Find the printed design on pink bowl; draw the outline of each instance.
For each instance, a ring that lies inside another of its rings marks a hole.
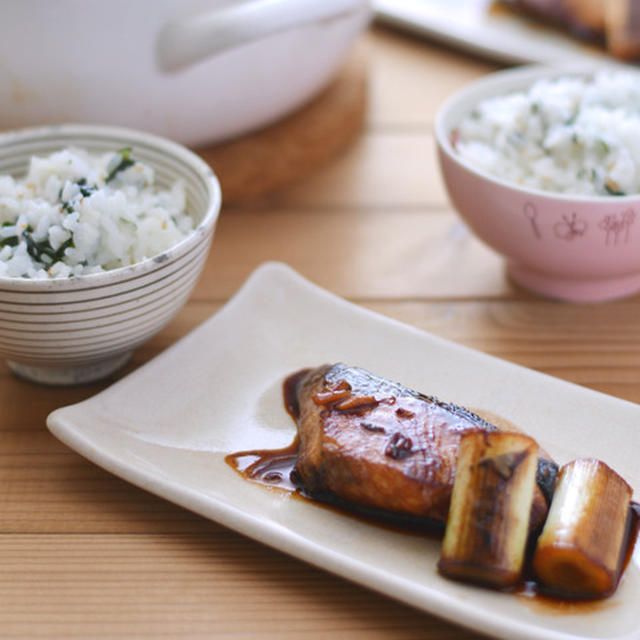
[[[523,209],[524,216],[529,220],[533,233],[536,238],[540,240],[542,237],[537,221],[538,212],[536,207],[534,203],[530,202],[525,202]]]
[[[614,245],[618,245],[620,242],[627,243],[630,237],[630,229],[636,218],[636,213],[632,208],[618,213],[608,214],[604,216],[598,225],[605,233],[605,246]]]
[[[553,225],[554,234],[560,239],[567,241],[571,241],[578,237],[584,236],[588,228],[588,224],[584,219],[580,218],[576,212],[572,212],[571,215],[562,214],[562,219]]]
[[[604,234],[604,245],[614,247],[620,244],[625,244],[629,242],[631,229],[637,219],[637,214],[632,208],[604,215],[596,225]],[[560,240],[567,242],[586,236],[590,224],[574,210],[571,214],[561,214],[560,219],[552,225],[553,235]],[[530,201],[526,201],[523,206],[522,211],[530,226],[532,233],[536,239],[543,240],[543,234],[539,222],[539,213],[536,204]]]

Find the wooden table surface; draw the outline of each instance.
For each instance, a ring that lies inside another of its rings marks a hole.
[[[634,402],[640,402],[640,295],[607,304],[573,305],[545,300],[515,288],[505,277],[502,260],[470,235],[450,206],[437,168],[432,130],[434,114],[444,98],[469,81],[494,70],[497,66],[376,26],[360,42],[368,61],[370,97],[365,132],[341,155],[299,183],[256,200],[224,207],[205,271],[186,307],[166,329],[137,351],[123,375],[147,361],[219,309],[258,264],[273,259],[286,262],[312,281],[358,304],[427,331],[517,363]],[[57,441],[45,428],[46,416],[55,408],[88,398],[111,382],[65,389],[40,387],[13,377],[3,363],[0,370],[0,638],[306,638],[472,640],[480,637],[284,555],[134,487],[90,463]]]

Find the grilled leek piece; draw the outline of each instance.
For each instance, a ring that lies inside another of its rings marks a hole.
[[[607,595],[616,589],[619,576],[622,550],[625,540],[632,489],[620,476],[603,462],[595,459],[577,459],[562,467],[545,526],[538,540],[533,558],[533,568],[540,583],[551,590],[567,595],[581,597],[595,597]]]
[[[462,437],[449,514],[438,567],[442,574],[450,578],[482,584],[498,588],[506,588],[517,583],[521,576],[529,528],[530,513],[534,494],[538,454],[538,444],[525,434],[502,432],[471,432]]]

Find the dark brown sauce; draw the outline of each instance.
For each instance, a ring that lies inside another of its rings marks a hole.
[[[613,606],[617,606],[618,602],[604,597],[597,599],[574,599],[563,596],[558,596],[546,594],[535,581],[524,581],[521,586],[512,592],[514,596],[518,598],[520,602],[527,606],[536,613],[549,616],[582,615],[596,612]]]
[[[255,450],[245,451],[229,454],[224,458],[227,463],[244,477],[254,482],[270,488],[276,488],[291,493],[299,492],[299,487],[294,481],[294,470],[298,452],[298,441],[297,436],[290,445],[281,449],[273,450]]]
[[[273,450],[267,449],[236,452],[226,456],[225,461],[246,479],[265,487],[285,492],[296,498],[302,499],[396,531],[439,538],[444,534],[444,527],[442,523],[412,515],[394,514],[384,511],[355,505],[331,494],[309,495],[295,472],[298,451],[298,436],[285,448]],[[579,598],[545,591],[531,575],[525,575],[521,584],[510,592],[546,612],[551,610],[559,613],[584,613],[602,607],[603,598]],[[631,501],[624,544],[618,575],[619,582],[632,557],[640,532],[640,504]],[[285,408],[297,424],[300,414],[296,391],[299,382],[310,370],[304,369],[289,376],[283,383],[283,399]],[[512,424],[492,414],[493,423],[505,428],[504,424]]]

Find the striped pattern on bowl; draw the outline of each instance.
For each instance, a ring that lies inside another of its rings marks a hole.
[[[71,384],[91,381],[105,377],[124,364],[133,350],[165,326],[185,303],[200,274],[209,250],[221,204],[221,195],[218,181],[207,164],[195,154],[171,141],[141,132],[114,127],[86,125],[60,125],[27,129],[0,134],[0,174],[24,175],[32,155],[48,155],[67,146],[79,147],[94,153],[102,153],[128,146],[133,147],[136,158],[153,167],[159,188],[167,188],[179,178],[184,181],[187,198],[187,213],[193,217],[195,229],[189,236],[163,253],[133,265],[101,273],[63,279],[39,280],[0,277],[0,353],[17,374],[32,380],[49,384]]]

